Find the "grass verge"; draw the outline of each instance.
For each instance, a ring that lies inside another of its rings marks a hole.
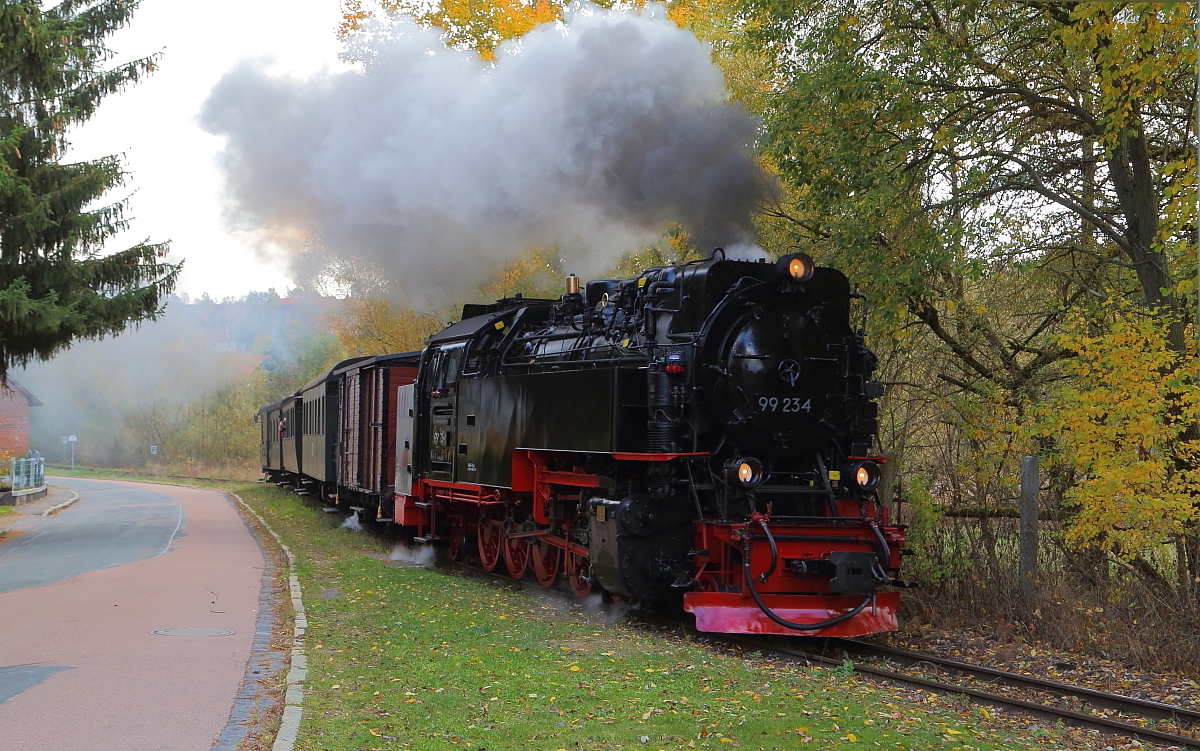
[[[1041,728],[1021,720],[998,717],[963,702],[864,682],[846,670],[810,669],[767,661],[758,656],[719,652],[688,639],[655,635],[527,593],[474,578],[388,563],[386,542],[344,528],[292,495],[262,484],[235,487],[240,496],[266,518],[295,553],[309,621],[305,650],[310,660],[298,750],[464,749],[472,751],[614,749],[771,749],[821,748],[950,749],[1093,748],[1099,739],[1081,730]],[[1107,740],[1100,747],[1137,747]]]
[[[55,477],[67,478],[121,480],[159,484],[182,485],[213,489],[226,489],[234,487],[243,487],[246,483],[225,479],[179,475],[157,474],[143,471],[106,468],[77,467],[73,469],[58,467],[47,467],[47,482],[52,485]]]

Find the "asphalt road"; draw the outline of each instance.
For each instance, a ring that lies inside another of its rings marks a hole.
[[[44,520],[28,533],[0,543],[0,593],[58,582],[83,573],[155,557],[167,552],[171,543],[182,528],[183,509],[175,495],[151,490],[128,483],[59,479],[54,483],[80,494],[80,500],[65,513]]]
[[[0,748],[45,751],[207,751],[225,727],[251,651],[264,560],[254,540],[226,498],[214,492],[130,482],[56,478],[49,481],[79,493],[80,501],[52,517],[32,519],[0,546]]]

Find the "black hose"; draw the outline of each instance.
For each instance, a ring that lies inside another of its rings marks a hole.
[[[777,546],[774,538],[769,529],[765,520],[760,520],[759,523],[767,539],[771,556],[771,562],[768,570],[759,576],[759,581],[764,583],[775,573],[778,563],[778,555]],[[744,560],[749,561],[748,557],[744,557]]]
[[[779,625],[793,630],[806,631],[820,630],[840,623],[853,617],[863,610],[873,597],[871,593],[866,594],[858,605],[850,611],[826,620],[812,623],[800,624],[788,621],[777,615],[766,606],[754,586],[750,566],[750,535],[745,535],[743,542],[743,576],[750,593],[756,604],[765,615]],[[772,540],[769,531],[767,539]]]
[[[869,525],[875,536],[880,547],[878,551],[879,564],[885,569],[890,559],[890,549],[877,523],[872,520]],[[883,577],[883,581],[887,581],[887,577]]]

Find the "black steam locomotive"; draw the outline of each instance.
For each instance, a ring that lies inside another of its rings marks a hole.
[[[896,629],[897,592],[881,589],[897,583],[903,529],[889,524],[877,495],[883,459],[873,451],[880,384],[869,380],[876,361],[850,323],[851,290],[845,276],[796,253],[771,264],[727,260],[719,249],[710,259],[644,271],[637,279],[588,281],[568,277],[566,294],[557,300],[513,298],[464,308],[462,320],[432,337],[424,351],[344,362],[293,397],[262,409],[264,470],[275,480],[294,482],[339,502],[367,505],[410,532],[415,542],[445,544],[453,557],[475,556],[482,567],[522,579],[529,571],[546,588],[561,580],[579,597],[599,587],[613,596],[651,603],[681,603],[707,631],[851,636]]]

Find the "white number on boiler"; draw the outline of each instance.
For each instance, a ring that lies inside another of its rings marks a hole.
[[[801,402],[801,398],[797,397],[787,397],[781,398],[764,396],[758,398],[758,403],[761,411],[768,411],[773,412],[780,411],[786,413],[797,413],[801,411],[811,412],[811,398]]]

